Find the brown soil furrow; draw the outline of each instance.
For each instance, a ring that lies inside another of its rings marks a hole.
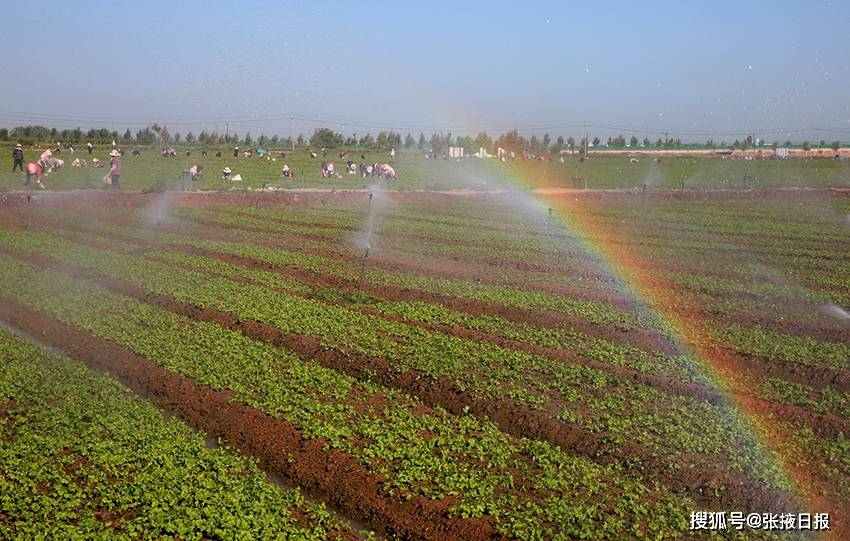
[[[159,406],[212,436],[222,438],[245,454],[257,458],[262,467],[314,493],[348,516],[356,518],[383,535],[411,539],[493,539],[497,537],[492,519],[462,519],[449,516],[446,502],[419,497],[406,501],[386,495],[381,488],[383,479],[367,471],[353,456],[335,449],[325,450],[323,440],[306,440],[296,428],[257,409],[232,402],[232,392],[214,390],[164,368],[120,346],[0,296],[0,317],[94,368],[111,373],[133,389]]]

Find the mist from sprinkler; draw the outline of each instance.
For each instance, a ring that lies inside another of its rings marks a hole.
[[[658,186],[662,180],[662,176],[655,160],[651,160],[649,165],[649,169],[643,183],[643,189],[645,190],[654,188]]]
[[[374,192],[369,194],[367,226],[367,236],[366,236],[364,253],[362,258],[360,275],[358,288],[361,292],[365,284],[366,272],[366,267],[370,249],[371,247],[371,240],[374,227],[374,208],[373,204]]]

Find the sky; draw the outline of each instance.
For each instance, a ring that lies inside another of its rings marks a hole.
[[[512,128],[555,135],[580,135],[585,123],[647,131],[667,131],[686,140],[706,140],[710,134],[756,133],[766,139],[785,139],[769,130],[820,126],[838,130],[821,136],[827,139],[850,138],[850,2],[751,1],[723,2],[458,2],[209,2],[93,0],[84,2],[42,1],[37,9],[25,4],[0,6],[10,18],[4,25],[4,54],[0,55],[0,125],[41,124],[62,128],[77,127],[140,128],[143,123],[160,122],[174,132],[210,130],[288,135],[292,116],[297,134],[324,124],[346,134],[376,132],[383,128],[429,134],[434,129],[461,134],[486,129],[492,134]]]

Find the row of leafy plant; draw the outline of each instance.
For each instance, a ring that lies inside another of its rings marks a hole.
[[[297,489],[282,489],[270,484],[254,462],[223,448],[207,448],[203,435],[194,432],[174,418],[164,419],[158,410],[107,375],[89,371],[84,365],[46,351],[5,330],[0,330],[0,536],[9,539],[93,539],[209,538],[324,539],[340,536],[348,529],[322,505],[306,502]]]

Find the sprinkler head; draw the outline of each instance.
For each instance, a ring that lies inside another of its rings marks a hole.
[[[553,208],[549,207],[551,208],[548,208],[548,212],[550,216],[551,216],[553,212]]]

